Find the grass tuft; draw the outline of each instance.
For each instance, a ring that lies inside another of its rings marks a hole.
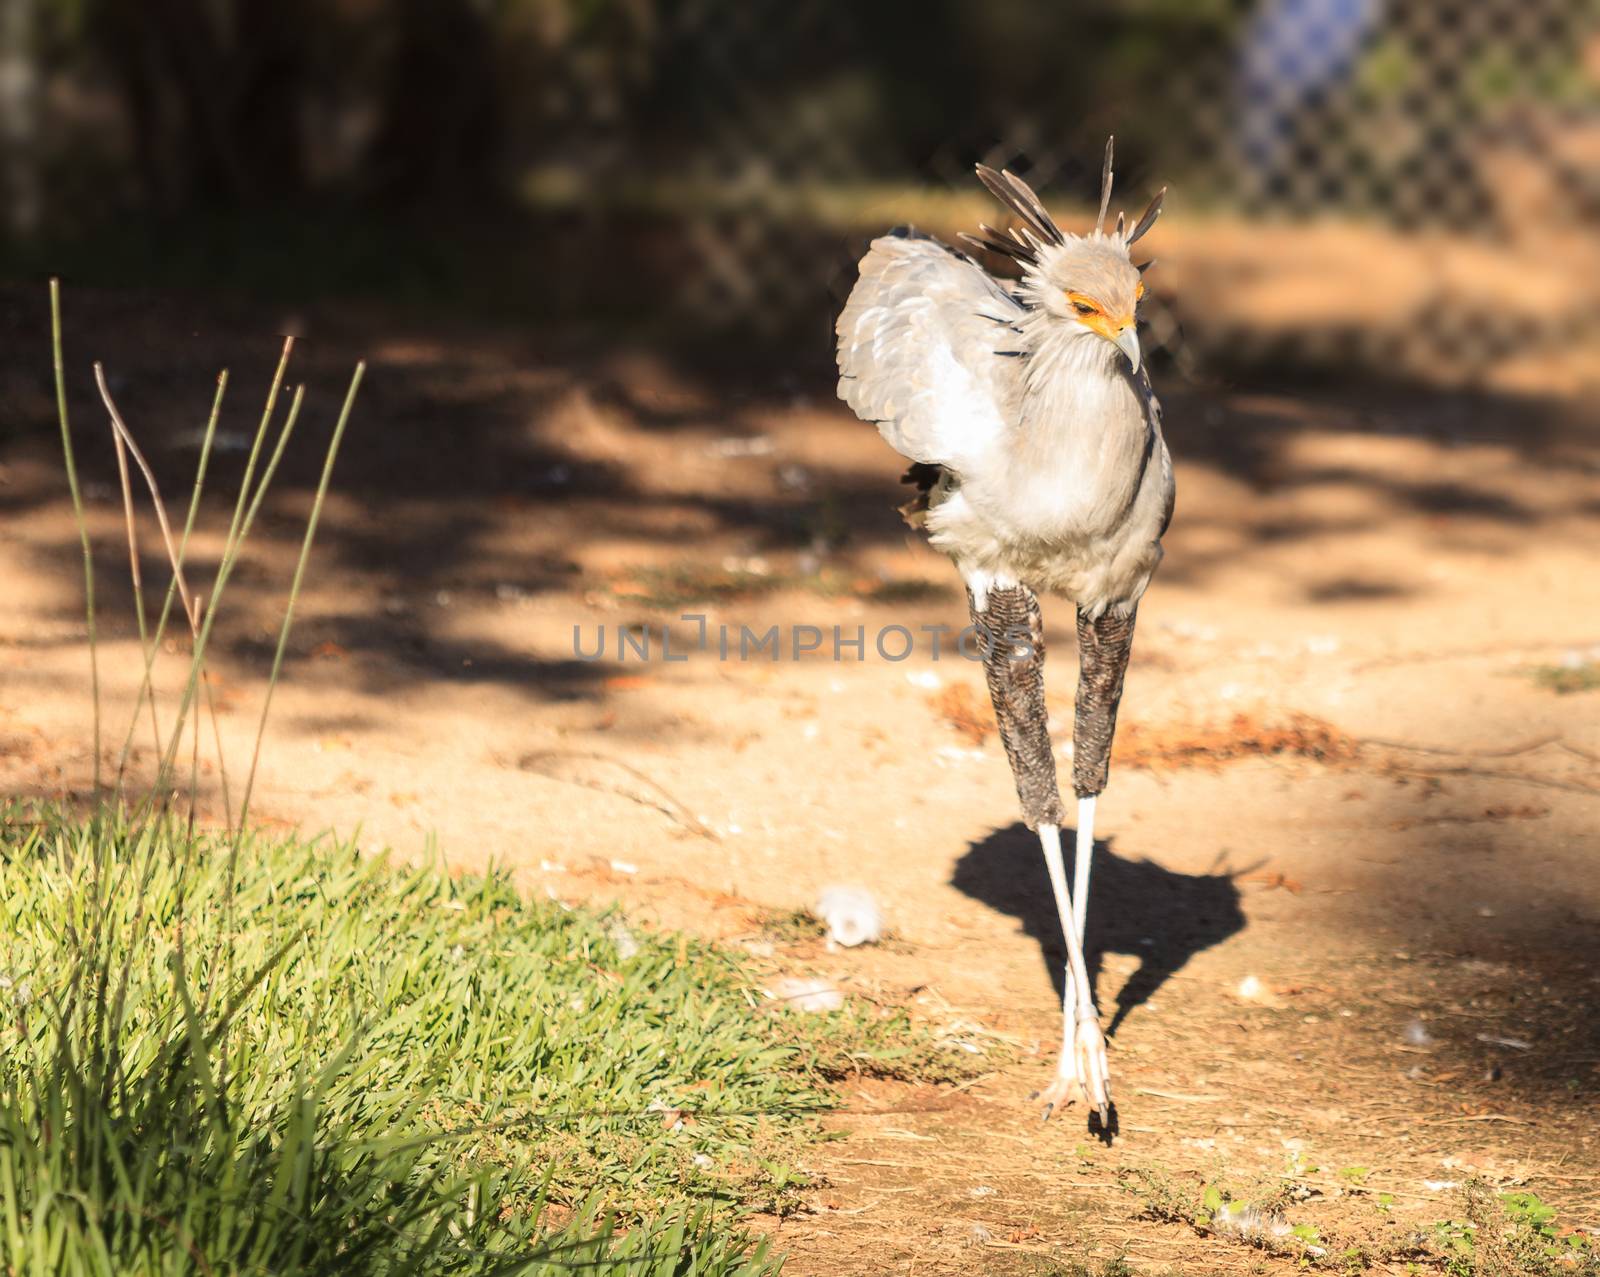
[[[939,1065],[942,1049],[899,1017],[856,1008],[812,1017],[763,1002],[740,958],[685,936],[633,933],[625,956],[613,918],[522,897],[503,874],[457,879],[435,867],[397,868],[342,843],[191,834],[175,820],[143,825],[74,822],[56,811],[9,809],[0,825],[0,924],[7,932],[0,1039],[0,1228],[9,1272],[220,1272],[246,1267],[283,1273],[498,1272],[514,1257],[518,1271],[553,1272],[580,1259],[605,1271],[759,1275],[776,1265],[736,1222],[747,1211],[792,1209],[807,1180],[796,1156],[823,1133],[816,1118],[837,1103],[827,1079],[859,1071],[896,1076]]]

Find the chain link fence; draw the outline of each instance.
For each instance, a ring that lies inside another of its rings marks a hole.
[[[1118,133],[1119,203],[1137,210],[1157,185],[1171,184],[1167,217],[1140,248],[1156,256],[1146,340],[1190,369],[1360,365],[1400,376],[1576,394],[1594,378],[1600,319],[1600,6],[1592,0],[1201,0],[1183,5],[1147,0],[1101,5],[1090,19],[989,30],[986,10],[973,5],[930,42],[917,9],[887,5],[892,14],[818,0],[691,0],[656,12],[648,54],[672,102],[655,119],[649,93],[633,117],[616,108],[609,69],[567,63],[558,124],[585,152],[591,185],[612,215],[611,243],[651,226],[671,244],[667,277],[685,323],[822,342],[871,234],[906,221],[947,236],[998,215],[971,177],[976,160],[1023,174],[1070,227],[1091,221],[1104,135]],[[895,41],[917,56],[938,44],[945,63],[921,67],[926,91],[971,104],[955,124],[948,103],[932,103],[939,133],[919,129],[915,95],[885,111],[882,98],[895,92]]]
[[[1071,228],[1090,224],[1105,136],[1117,134],[1120,205],[1139,209],[1157,185],[1171,185],[1166,216],[1138,248],[1155,256],[1145,341],[1194,373],[1355,367],[1438,382],[1485,382],[1530,393],[1583,393],[1600,375],[1600,0],[1098,0],[1076,5],[960,0],[345,0],[338,3],[171,0],[147,9],[10,0],[0,33],[0,237],[77,234],[97,247],[132,216],[210,231],[221,222],[218,257],[236,264],[276,253],[258,229],[277,210],[299,235],[332,205],[359,233],[319,248],[331,268],[375,256],[365,243],[387,218],[419,250],[376,255],[379,289],[423,258],[459,293],[527,298],[526,312],[614,327],[635,319],[826,359],[831,325],[870,237],[907,221],[945,237],[1001,215],[971,175],[977,160],[1020,172]]]

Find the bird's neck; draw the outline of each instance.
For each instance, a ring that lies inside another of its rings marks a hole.
[[[1138,398],[1127,376],[1122,353],[1098,335],[1057,323],[1039,326],[1030,349],[1009,457],[1008,488],[1020,506],[1032,511],[1029,522],[1061,531],[1094,531],[1125,506],[1138,473],[1137,457],[1144,444],[1145,422]]]
[[[1071,448],[1075,437],[1086,442],[1104,429],[1114,403],[1126,397],[1129,389],[1122,365],[1124,357],[1118,349],[1098,335],[1058,321],[1035,324],[1024,376],[1019,422],[1025,436],[1040,445]]]
[[[1086,379],[1110,384],[1120,379],[1119,361],[1125,358],[1119,350],[1097,334],[1044,316],[1030,330],[1030,353],[1026,375],[1027,394],[1033,397],[1045,397],[1059,392],[1063,384]]]

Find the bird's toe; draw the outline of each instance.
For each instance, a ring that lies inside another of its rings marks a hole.
[[[1074,1034],[1073,1052],[1077,1076],[1088,1104],[1099,1111],[1103,1122],[1108,1120],[1111,1100],[1110,1082],[1105,1039],[1097,1017],[1086,1015],[1079,1019]]]
[[[1056,1077],[1048,1086],[1031,1094],[1030,1099],[1042,1103],[1041,1120],[1048,1121],[1057,1110],[1066,1108],[1084,1098],[1084,1091],[1077,1076],[1070,1071],[1070,1065],[1057,1073]]]

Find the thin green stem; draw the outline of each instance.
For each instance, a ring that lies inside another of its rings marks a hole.
[[[131,492],[128,485],[125,449],[135,460],[147,484],[173,573],[173,582],[189,620],[192,633],[197,632],[199,625],[198,603],[190,594],[183,572],[183,562],[179,547],[174,540],[165,504],[153,471],[123,420],[110,393],[101,364],[95,363],[96,381],[110,418],[117,444],[119,464],[122,470],[125,499],[130,511],[130,546],[134,536],[131,521]],[[199,726],[196,722],[193,735],[194,751],[191,779],[191,812],[197,797],[198,774]],[[220,734],[208,675],[202,665],[201,671],[219,750],[219,768],[223,765],[220,747]],[[139,626],[142,642],[145,637],[145,620],[139,570],[135,562],[134,575],[139,604]],[[146,674],[153,665],[154,655],[146,649]],[[151,703],[153,725],[156,708],[155,696],[152,689]],[[174,729],[181,735],[183,724],[181,719]],[[157,756],[162,754],[158,733],[156,748]],[[190,520],[192,526],[194,501],[192,497]],[[119,769],[118,783],[119,793],[122,777]]]
[[[180,733],[193,699],[196,682],[203,672],[204,646],[216,613],[215,604],[252,519],[293,427],[300,400],[297,392],[282,434],[252,503],[251,484],[279,397],[295,339],[289,335],[284,340],[280,356],[254,437],[232,516],[221,560],[203,627],[195,608],[186,604],[193,636],[189,677],[180,705],[175,732]],[[175,748],[170,745],[160,764],[148,801],[155,803],[166,788],[175,758]],[[219,752],[219,770],[223,766]]]
[[[279,361],[254,438],[241,483],[224,550],[224,560],[232,552],[240,532],[241,522],[250,493],[250,485],[257,463],[279,396],[288,362],[293,349],[294,341],[293,336],[285,338]]]
[[[101,730],[95,597],[92,555],[83,502],[76,471],[67,406],[62,340],[59,278],[51,278],[49,286],[51,305],[52,344],[57,405],[66,472],[81,546],[84,567],[86,620],[90,655],[91,691],[93,710],[93,787],[97,800],[100,789],[101,764],[100,753]]]
[[[279,677],[310,552],[330,484],[333,468],[365,369],[364,361],[357,364],[326,455],[321,476],[307,524],[292,582],[265,695],[251,762],[241,800],[239,824],[241,830],[245,824],[274,691]]]
[[[249,533],[291,436],[303,402],[304,386],[296,389],[282,430],[256,489],[236,526],[218,569],[199,634],[195,639],[189,673],[180,702],[174,734],[169,739],[167,749],[157,776],[156,793],[164,792],[171,775],[176,752],[176,741],[193,703],[212,628],[219,611],[218,605],[236,562],[241,547]],[[246,489],[241,489],[240,506],[244,504]]]
[[[229,376],[226,369],[218,376],[217,389],[201,446],[199,460],[184,528],[175,556],[172,575],[155,628],[151,648],[147,654],[138,696],[143,697],[153,681],[153,663],[163,638],[177,592],[189,542],[196,521],[220,411]],[[118,768],[119,784],[128,759],[136,724],[131,723],[119,757]]]
[[[133,588],[138,633],[147,671],[152,667],[154,655],[148,630],[142,585],[142,572],[139,558],[135,509],[126,446],[114,420],[112,431],[124,511],[129,557],[130,575]],[[130,724],[130,738],[136,728],[141,701],[148,695],[154,754],[159,757],[162,751],[156,693],[152,681],[147,679],[136,697]],[[120,796],[123,780],[123,765],[119,762],[115,785],[116,793]],[[96,363],[96,374],[103,384],[101,366]]]

